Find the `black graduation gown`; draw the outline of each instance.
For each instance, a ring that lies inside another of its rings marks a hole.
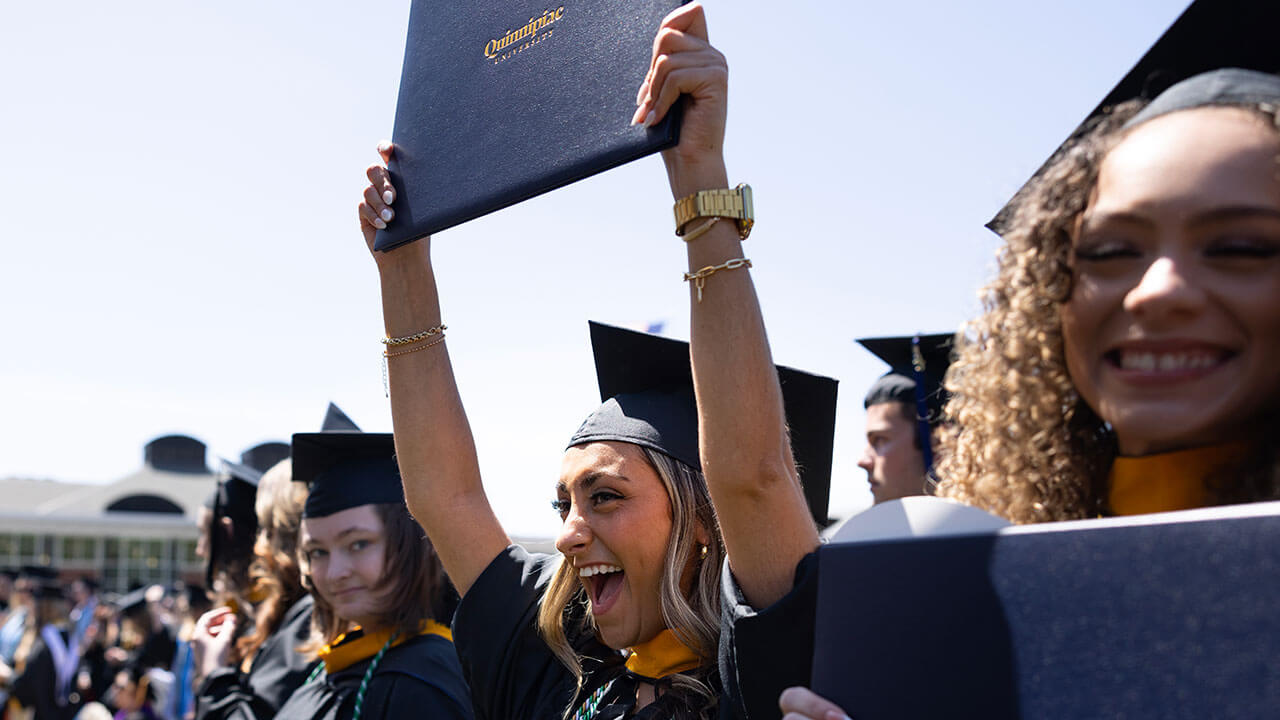
[[[438,635],[426,634],[417,636],[387,650],[369,682],[360,720],[399,720],[403,718],[429,718],[433,720],[472,720],[471,701],[452,642]],[[357,692],[375,652],[368,657],[331,675],[321,672],[319,676],[303,684],[288,700],[275,716],[276,720],[352,720]]]
[[[722,575],[722,614],[720,652],[720,673],[723,689],[721,700],[722,716],[736,720],[778,720],[781,716],[778,701],[781,692],[790,686],[809,686],[812,671],[818,580],[817,552],[806,555],[798,564],[792,590],[770,607],[758,611],[748,605],[726,562]]]
[[[535,628],[539,602],[557,567],[556,557],[530,553],[513,544],[491,562],[462,599],[453,623],[454,641],[472,692],[477,720],[561,720],[571,700],[576,708],[596,689],[617,678],[602,700],[594,720],[613,720],[624,717],[636,720],[668,720],[693,716],[675,694],[664,694],[664,683],[657,682],[658,699],[632,715],[637,678],[624,670],[622,655],[599,642],[592,633],[584,632],[570,638],[587,671],[583,692],[575,697],[576,681],[572,673],[556,658]]]
[[[140,648],[136,649],[133,659],[145,668],[158,668],[168,670],[177,649],[177,643],[168,627],[161,626],[148,634]]]
[[[197,696],[196,713],[197,720],[264,720],[272,718],[289,697],[300,687],[318,661],[310,661],[295,649],[309,640],[313,598],[305,594],[289,608],[276,632],[267,638],[258,650],[248,673],[241,673],[238,668],[223,668],[213,673],[204,681]]]
[[[52,653],[46,645],[43,638],[37,638],[30,651],[27,662],[22,673],[13,678],[10,689],[10,696],[24,706],[34,711],[34,720],[71,720],[78,712],[82,703],[69,699],[66,705],[59,705],[56,700],[56,671]],[[68,633],[64,630],[60,632],[65,643]],[[71,689],[74,690],[75,679],[71,678]]]

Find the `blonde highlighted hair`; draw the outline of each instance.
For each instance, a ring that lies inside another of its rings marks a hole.
[[[659,591],[662,618],[679,640],[695,652],[702,662],[697,669],[671,676],[669,693],[679,693],[697,717],[710,717],[717,700],[714,687],[718,687],[717,654],[719,640],[720,606],[719,576],[724,554],[724,548],[705,480],[700,472],[659,452],[641,447],[642,452],[663,483],[670,503],[672,528],[665,553]],[[540,634],[558,659],[575,674],[581,692],[585,678],[582,661],[569,640],[595,631],[589,604],[572,564],[562,559],[540,602],[537,623]],[[697,537],[699,528],[703,528],[711,539],[703,556]],[[692,561],[693,570],[688,592],[682,591],[682,580]],[[567,719],[575,708],[571,707],[564,712]]]

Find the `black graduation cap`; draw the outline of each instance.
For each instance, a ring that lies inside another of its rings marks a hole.
[[[324,517],[346,509],[368,504],[403,503],[404,499],[400,476],[395,459],[393,434],[387,433],[367,433],[348,431],[294,434],[292,440],[293,480],[308,483],[309,491],[302,517]]]
[[[213,497],[209,556],[206,571],[206,584],[212,587],[215,573],[227,559],[226,554],[248,547],[252,547],[257,531],[257,519],[255,508],[257,487],[262,475],[260,471],[246,465],[223,460],[224,468]],[[229,518],[232,524],[231,548],[226,546],[228,541],[222,528],[222,518]]]
[[[331,402],[328,405],[321,429],[323,431],[346,431],[359,432],[360,428],[335,404]]]
[[[287,443],[276,441],[267,441],[254,446],[242,452],[240,463],[263,473],[281,461],[289,457],[290,447]]]
[[[18,574],[20,578],[25,578],[29,583],[32,594],[37,598],[55,598],[63,596],[63,590],[58,578],[58,571],[49,567],[28,565],[21,568]]]
[[[589,326],[602,404],[575,433],[568,446],[596,441],[619,440],[645,446],[700,470],[696,412],[688,343],[593,322]],[[816,521],[826,525],[835,417],[837,380],[779,366],[778,370],[793,450],[808,505]]]
[[[1153,98],[1178,82],[1207,71],[1222,68],[1240,68],[1271,73],[1280,72],[1280,45],[1275,38],[1275,29],[1280,26],[1280,3],[1263,0],[1195,0],[1091,112],[1033,177],[1038,177],[1061,152],[1088,130],[1094,120],[1108,108],[1134,98]],[[986,225],[998,234],[1008,225],[1016,196]]]
[[[125,594],[121,596],[116,600],[115,604],[117,608],[121,613],[126,614],[132,613],[145,607],[147,602],[146,597],[146,587],[141,587]]]
[[[890,402],[906,403],[916,409],[918,426],[917,431],[927,470],[932,468],[932,449],[930,441],[930,428],[941,421],[943,406],[949,397],[941,385],[951,362],[954,334],[917,335],[912,336],[857,339],[858,343],[889,365],[891,369],[872,384],[864,399],[864,407]]]

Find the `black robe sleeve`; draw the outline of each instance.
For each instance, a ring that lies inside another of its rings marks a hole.
[[[730,717],[740,720],[776,720],[782,716],[777,702],[782,691],[791,686],[809,686],[811,677],[817,600],[818,566],[816,552],[805,556],[798,564],[792,590],[771,606],[759,611],[749,607],[726,562],[722,576],[722,613],[720,651],[720,670],[723,693],[721,699],[721,717]]]
[[[518,545],[512,545],[491,562],[462,599],[454,619],[453,630],[457,651],[471,691],[477,720],[561,720],[565,709],[574,697],[576,681],[572,674],[553,654],[535,629],[538,603],[556,568],[555,558],[544,555],[531,555]]]
[[[196,715],[199,720],[266,720],[273,717],[283,704],[302,684],[318,661],[310,661],[295,649],[309,639],[313,599],[308,595],[294,603],[286,614],[279,629],[264,642],[255,657],[249,673],[241,673],[235,668],[223,668],[211,674],[203,683],[198,694]]]

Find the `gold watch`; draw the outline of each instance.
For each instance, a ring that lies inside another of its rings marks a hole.
[[[739,235],[744,241],[748,237],[754,224],[754,213],[751,187],[744,183],[732,189],[717,189],[700,191],[685,197],[675,203],[674,210],[677,236],[683,236],[687,225],[693,220],[704,217],[724,217],[736,220]]]

